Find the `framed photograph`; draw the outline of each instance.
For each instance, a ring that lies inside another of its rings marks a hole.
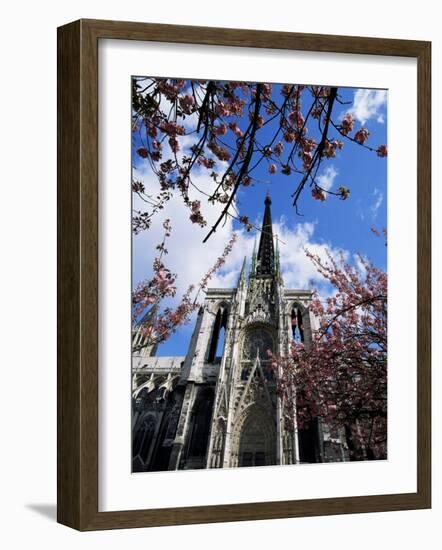
[[[430,300],[430,87],[431,45],[427,42],[90,20],[80,20],[58,28],[58,522],[80,530],[91,530],[427,508],[431,507]]]

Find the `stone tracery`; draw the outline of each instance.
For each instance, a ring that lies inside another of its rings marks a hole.
[[[282,419],[282,401],[277,391],[276,373],[270,369],[269,351],[279,355],[287,354],[294,336],[308,345],[314,320],[309,310],[312,294],[310,290],[285,290],[279,268],[279,253],[273,242],[270,209],[270,197],[265,200],[264,222],[257,257],[254,251],[249,274],[245,260],[235,289],[207,289],[205,302],[197,317],[193,334],[186,357],[154,357],[144,352],[133,354],[133,402],[134,458],[133,471],[164,469],[215,468],[300,463],[307,455],[313,461],[326,460],[318,428],[299,438],[299,432],[287,429]],[[152,443],[141,453],[142,441]],[[153,415],[148,427],[145,423],[149,414]],[[139,335],[135,330],[134,343],[138,343]],[[144,431],[150,438],[141,441]]]

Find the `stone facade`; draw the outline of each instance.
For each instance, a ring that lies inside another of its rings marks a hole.
[[[133,471],[146,471],[253,466],[347,460],[347,451],[337,434],[332,434],[318,421],[307,430],[297,430],[293,410],[293,426],[288,430],[282,416],[282,402],[277,393],[275,374],[270,368],[268,350],[279,355],[287,355],[292,338],[301,339],[308,346],[315,320],[309,309],[313,291],[285,289],[280,271],[278,247],[274,245],[270,208],[271,202],[267,196],[258,252],[254,250],[248,274],[245,258],[236,289],[208,289],[204,303],[199,312],[186,357],[154,357],[155,350],[146,347],[133,354]],[[139,330],[134,330],[133,341],[136,348],[142,340]]]

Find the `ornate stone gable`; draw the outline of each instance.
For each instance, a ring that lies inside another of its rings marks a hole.
[[[244,320],[246,324],[257,322],[267,323],[276,325],[277,319],[277,305],[275,295],[275,283],[273,279],[268,277],[252,277],[247,292],[247,297],[245,305]]]
[[[243,378],[244,384],[240,384],[234,405],[234,409],[233,422],[235,423],[246,408],[253,404],[258,405],[268,411],[269,415],[273,416],[276,422],[275,398],[275,389],[273,386],[273,400],[269,391],[269,381],[262,368],[259,356],[257,356],[252,367]]]
[[[285,289],[280,272],[278,245],[274,246],[270,209],[271,201],[267,196],[258,253],[254,249],[249,274],[245,258],[236,288],[208,288],[203,306],[199,310],[186,356],[168,358],[151,356],[151,350],[140,349],[140,330],[134,332],[133,381],[133,429],[136,452],[134,456],[134,471],[165,469],[212,468],[300,463],[303,456],[314,456],[316,460],[326,459],[317,434],[305,434],[301,442],[297,429],[287,430],[282,419],[283,404],[277,390],[277,374],[270,369],[269,350],[280,355],[288,353],[292,339],[301,336],[307,347],[315,321],[309,310],[313,291]],[[302,454],[299,447],[306,443],[316,448]]]

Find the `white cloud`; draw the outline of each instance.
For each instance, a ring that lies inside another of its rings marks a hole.
[[[366,276],[367,272],[367,270],[362,260],[367,261],[367,258],[364,256],[359,255],[361,254],[353,254],[353,258],[354,264],[360,275],[363,279]]]
[[[205,273],[215,262],[223,250],[232,233],[232,222],[230,217],[225,224],[221,223],[217,231],[211,237],[207,243],[203,245],[202,241],[219,216],[219,205],[214,206],[206,202],[203,196],[193,188],[189,188],[189,196],[191,200],[201,200],[202,206],[202,212],[207,222],[207,226],[203,228],[190,222],[189,218],[190,212],[184,205],[181,196],[176,192],[172,198],[158,214],[154,215],[152,225],[150,229],[141,233],[133,238],[133,279],[135,283],[150,277],[152,270],[152,262],[157,254],[156,245],[162,241],[164,231],[162,225],[165,219],[170,218],[172,226],[172,233],[166,244],[169,253],[164,256],[164,262],[177,276],[177,299],[184,293],[190,284],[197,283]],[[147,168],[143,170],[136,170],[134,176],[143,182],[148,194],[154,196],[159,192],[159,185],[156,177]],[[207,177],[206,170],[197,170],[193,176],[193,180],[198,187],[208,193],[213,190],[213,181]],[[145,210],[147,205],[137,197],[134,197],[134,209]]]
[[[177,296],[172,302],[176,303],[189,285],[197,283],[219,257],[232,233],[232,222],[230,218],[212,235],[205,245],[201,242],[219,215],[219,205],[213,206],[202,201],[202,210],[209,224],[204,229],[189,222],[189,210],[183,204],[181,197],[177,195],[172,198],[163,211],[155,217],[151,228],[134,237],[133,242],[133,272],[134,284],[152,275],[152,262],[157,253],[155,247],[162,239],[163,234],[162,223],[166,218],[171,218],[172,234],[166,245],[169,251],[164,259],[166,264],[177,276]],[[305,248],[325,259],[328,252],[335,258],[342,252],[347,259],[350,254],[324,242],[319,242],[315,237],[315,223],[289,223],[282,217],[273,224],[273,235],[278,236],[279,242],[281,268],[286,288],[299,289],[317,288],[322,294],[330,294],[329,286],[305,253]],[[230,288],[236,286],[244,257],[246,257],[249,268],[255,237],[259,243],[259,234],[241,229],[238,233],[238,239],[222,270],[215,275],[209,283],[210,287]],[[147,192],[154,194],[158,191],[158,183],[151,173],[138,171],[135,176],[144,182]],[[195,178],[197,185],[209,191],[212,183],[205,172],[199,171]],[[141,208],[146,205],[135,198],[134,208]],[[197,192],[191,191],[191,198],[202,198]]]
[[[170,219],[172,226],[171,236],[166,243],[167,253],[163,258],[165,264],[172,272],[177,274],[177,295],[171,302],[177,302],[191,284],[198,283],[220,256],[232,234],[232,218],[228,218],[226,223],[222,222],[206,244],[201,243],[220,215],[220,205],[211,205],[200,190],[209,195],[215,190],[215,183],[209,176],[209,171],[202,167],[195,166],[192,172],[192,184],[188,189],[189,200],[199,200],[201,204],[201,211],[208,224],[203,228],[189,221],[190,212],[178,191],[174,192],[173,196],[165,205],[164,209],[154,215],[151,228],[133,237],[133,280],[135,284],[151,276],[153,259],[159,254],[155,247],[162,242],[164,231],[162,225],[165,219]],[[140,180],[144,185],[146,194],[154,198],[161,192],[158,180],[151,170],[148,161],[142,161],[134,171],[134,179]],[[197,121],[197,113],[186,118],[185,125],[187,134],[177,137],[181,148],[176,157],[181,163],[183,155],[190,155],[190,148],[199,141],[199,137],[194,131]],[[150,207],[139,196],[134,196],[133,209],[141,211],[149,211]],[[222,173],[227,169],[228,163],[216,159],[216,171]],[[166,144],[163,151],[162,162],[174,157]],[[172,105],[163,95],[161,109],[168,113]],[[214,158],[210,150],[206,156]],[[233,214],[233,205],[229,211]]]
[[[354,102],[352,107],[349,112],[362,124],[364,124],[369,120],[373,118],[377,120],[380,123],[384,123],[384,113],[380,111],[386,105],[387,99],[387,90],[358,89],[354,95]]]
[[[335,179],[338,173],[333,165],[331,165],[326,167],[322,174],[316,178],[320,187],[326,191],[328,191],[333,185]]]
[[[363,206],[362,200],[359,198],[358,197],[356,204],[357,214],[361,220],[362,221],[366,220],[365,219],[365,212]]]
[[[281,219],[278,223],[274,224],[274,231],[283,242],[280,246],[281,268],[283,276],[284,282],[287,288],[298,289],[316,288],[320,291],[325,289],[328,285],[321,274],[319,274],[311,260],[306,255],[306,250],[318,256],[325,261],[328,254],[335,258],[339,257],[341,253],[346,260],[350,254],[347,251],[334,247],[330,243],[320,242],[314,237],[315,224],[310,223],[294,224],[292,228]]]
[[[375,220],[377,216],[378,212],[379,209],[383,201],[383,193],[377,188],[375,188],[373,193],[374,201],[370,207],[370,210],[372,215],[372,219]]]
[[[332,246],[330,243],[320,242],[314,237],[315,223],[301,223],[289,225],[283,217],[277,221],[273,223],[273,234],[279,239],[280,261],[281,269],[285,287],[289,289],[317,289],[323,297],[330,295],[331,291],[330,286],[323,276],[319,274],[313,263],[306,255],[306,249],[326,261],[328,253],[337,260],[342,253],[344,260],[349,259],[349,252]],[[238,280],[244,257],[248,258],[247,263],[249,268],[255,238],[255,234],[239,231],[238,240],[223,270],[214,277],[210,286],[219,287],[234,287]],[[256,236],[257,244],[259,241],[259,232]]]

